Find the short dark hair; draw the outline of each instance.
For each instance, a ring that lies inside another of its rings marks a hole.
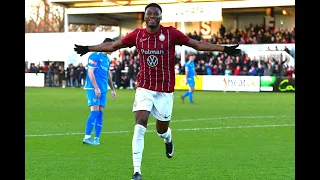
[[[151,7],[155,7],[159,9],[162,14],[162,9],[159,4],[155,3],[152,3],[148,4],[145,8],[145,12],[147,9],[147,8]]]
[[[103,43],[108,42],[112,42],[116,41],[110,38],[105,38],[105,41],[104,39]]]

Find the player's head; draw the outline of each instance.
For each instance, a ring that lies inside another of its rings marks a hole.
[[[157,28],[160,24],[161,19],[162,21],[162,8],[156,3],[149,3],[145,8],[145,14],[144,19],[146,22],[146,26],[152,29]]]
[[[105,38],[103,42],[103,43],[108,42],[114,42],[116,40],[109,38]],[[111,54],[111,52],[104,52],[105,56],[107,54]]]
[[[191,62],[194,61],[196,56],[194,55],[196,54],[191,54],[190,56],[189,54],[189,59]]]

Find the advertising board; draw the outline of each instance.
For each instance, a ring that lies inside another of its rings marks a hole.
[[[260,83],[260,91],[266,91],[270,92],[274,91],[274,87],[277,80],[277,77],[275,76],[261,76]]]
[[[25,87],[44,87],[45,82],[43,81],[45,80],[44,73],[25,73]]]
[[[175,78],[175,88],[173,89],[182,90],[188,90],[188,85],[186,83],[186,76],[184,75],[176,75]],[[195,90],[202,90],[202,80],[203,76],[199,75],[198,77],[197,75],[198,79],[196,77],[195,80]]]
[[[295,92],[295,78],[278,78],[274,86],[274,91],[277,92]]]
[[[260,77],[258,76],[211,76],[207,75],[209,76],[202,76],[202,90],[224,91],[236,91],[255,92],[259,92],[260,90]]]

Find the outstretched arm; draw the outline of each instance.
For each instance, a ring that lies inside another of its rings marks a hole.
[[[194,39],[190,38],[187,44],[187,46],[189,46],[199,51],[218,51],[223,52],[225,48],[225,46],[218,45],[209,43],[209,42],[202,41],[198,41]]]
[[[106,42],[98,45],[86,46],[79,45],[75,44],[75,46],[74,50],[81,56],[91,51],[98,52],[112,52],[118,50],[118,49],[127,47],[129,46],[124,44],[120,41],[117,41],[113,42]]]
[[[80,54],[80,56],[82,56],[88,52],[92,51],[99,52],[112,52],[122,48],[135,46],[136,44],[136,37],[138,30],[140,33],[140,31],[137,27],[137,29],[128,34],[123,38],[120,40],[113,42],[106,42],[98,45],[86,46],[76,45],[75,43],[75,47],[74,50],[78,53],[76,54]]]
[[[193,48],[199,51],[218,51],[227,53],[228,55],[235,56],[240,55],[241,51],[240,49],[236,49],[239,45],[239,44],[231,46],[225,46],[212,44],[207,42],[199,41],[198,41],[187,36],[180,31],[175,29],[176,28],[171,27],[170,29],[172,34],[172,40],[174,44],[179,45],[185,45]]]
[[[199,51],[218,51],[227,53],[229,55],[235,56],[240,54],[241,50],[239,49],[235,49],[240,45],[228,46],[224,46],[220,45],[212,44],[208,42],[202,41],[198,41],[194,39],[190,38],[187,44],[186,45],[195,49]]]
[[[127,47],[127,45],[125,45],[119,40],[120,41],[111,42],[107,42],[97,45],[88,46],[89,51],[102,52],[112,52],[118,50],[118,49]]]

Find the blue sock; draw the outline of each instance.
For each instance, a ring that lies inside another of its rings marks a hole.
[[[190,102],[193,102],[193,92],[189,92],[189,98]]]
[[[187,97],[189,95],[189,91],[187,91],[183,96],[183,98]]]
[[[95,128],[95,138],[98,137],[96,138],[100,138],[101,130],[102,130],[103,116],[104,112],[103,111],[99,111],[99,113],[96,119]]]
[[[91,135],[92,130],[94,125],[94,123],[99,113],[99,111],[91,111],[90,115],[88,117],[86,125],[86,129],[85,134],[87,135]]]

